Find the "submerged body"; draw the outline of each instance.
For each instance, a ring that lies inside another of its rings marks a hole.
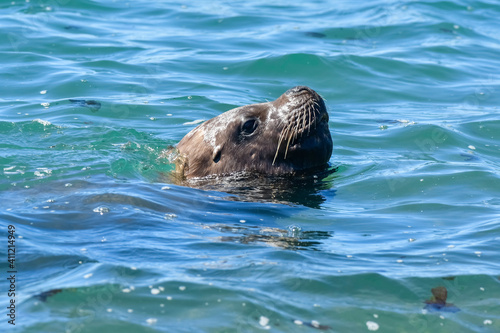
[[[213,175],[228,175],[240,172],[248,172],[272,175],[294,174],[320,167],[325,166],[331,157],[333,144],[328,125],[329,118],[323,99],[313,90],[303,85],[290,89],[274,101],[243,106],[228,111],[201,124],[186,135],[179,143],[177,147],[180,154],[180,171],[185,178],[203,177]]]

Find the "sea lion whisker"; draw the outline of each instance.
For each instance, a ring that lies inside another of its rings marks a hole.
[[[310,107],[307,109],[309,118],[308,121],[309,119],[308,136],[310,135],[311,123],[311,116],[312,110],[311,112],[311,107]]]
[[[317,127],[317,118],[318,114],[317,109],[313,109],[312,112],[312,123],[314,123],[314,129],[318,128]]]
[[[299,129],[299,127],[301,124],[301,120],[302,114],[300,114],[296,122],[295,129],[294,127],[295,138],[297,138],[297,135],[300,130],[300,133],[302,129]]]
[[[283,134],[285,129],[285,127],[281,132],[279,137],[277,146],[274,158],[272,164],[273,166],[275,163],[276,159],[278,155],[279,149],[281,145],[282,140],[284,136]]]
[[[300,122],[301,126],[300,130],[301,132],[301,136],[303,135],[306,129],[308,124],[307,123],[307,115],[306,115],[308,111],[307,106],[305,106],[302,111],[301,113],[301,117]]]
[[[302,134],[304,127],[303,113],[302,111],[298,111],[300,112],[297,118],[296,130],[298,133],[299,131],[302,137]]]
[[[284,158],[285,159],[286,159],[289,147],[290,141],[291,143],[292,138],[296,132],[296,128],[292,128],[292,124],[290,123],[287,128],[287,134],[288,138],[287,139],[287,144],[285,149]]]
[[[286,136],[286,134],[289,130],[291,126],[291,123],[288,124],[283,128],[280,134],[276,151],[272,164],[273,165],[274,165],[279,152],[280,147],[283,140]]]
[[[293,135],[291,134],[293,133],[291,133],[288,139],[288,140],[285,152],[284,159],[286,159],[288,150],[289,149],[289,145],[291,141]]]

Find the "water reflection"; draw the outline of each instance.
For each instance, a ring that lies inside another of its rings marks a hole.
[[[218,237],[218,240],[224,242],[231,242],[243,244],[262,243],[272,246],[290,250],[318,250],[322,240],[333,237],[333,232],[321,231],[302,231],[299,227],[293,226],[289,227],[288,230],[284,229],[268,227],[248,226],[218,224],[214,225],[206,225],[205,228],[216,230],[222,233],[231,234]]]
[[[174,175],[168,175],[166,181],[179,185],[210,191],[224,192],[233,195],[227,197],[226,200],[238,201],[261,202],[268,202],[292,205],[300,205],[312,208],[320,208],[322,204],[327,200],[326,195],[330,198],[335,195],[335,190],[332,189],[334,174],[337,169],[336,167],[329,167],[316,170],[312,173],[290,176],[275,176],[271,177],[250,173],[240,173],[223,177],[206,177],[198,179],[180,179]]]

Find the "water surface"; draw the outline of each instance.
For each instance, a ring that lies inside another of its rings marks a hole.
[[[123,2],[62,0],[56,1],[17,0],[0,3],[0,175],[2,258],[7,258],[7,225],[16,226],[17,315],[15,328],[6,322],[7,261],[1,261],[2,331],[35,332],[303,332],[322,330],[334,332],[500,332],[500,222],[500,116],[499,5],[493,1],[384,1],[358,2],[310,1],[293,4],[288,1],[141,1]],[[295,85],[308,85],[323,96],[329,110],[334,149],[329,168],[338,170],[312,182],[253,185],[231,193],[219,187],[192,188],[170,182],[163,176],[174,169],[161,152],[175,144],[198,123],[235,107],[274,99]],[[438,285],[446,287],[450,306],[441,307],[425,305]],[[260,190],[259,198],[245,195]]]

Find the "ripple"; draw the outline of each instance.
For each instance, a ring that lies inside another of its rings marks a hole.
[[[23,281],[23,292],[18,300],[21,330],[34,332],[63,330],[84,332],[139,331],[250,331],[268,329],[278,332],[296,331],[299,327],[340,331],[498,331],[500,317],[494,311],[498,306],[499,174],[498,14],[500,7],[492,1],[452,2],[341,2],[332,7],[318,1],[291,4],[285,0],[217,3],[196,0],[189,3],[173,2],[99,3],[86,1],[44,4],[21,1],[0,4],[0,14],[6,33],[0,36],[2,95],[0,99],[0,226],[16,225],[19,281]],[[294,85],[310,85],[326,99],[334,145],[330,172],[311,182],[296,179],[210,180],[184,188],[167,177],[173,168],[162,152],[176,143],[201,119],[208,119],[234,107],[274,99]],[[435,292],[447,289],[446,306],[427,306]],[[446,312],[448,302],[459,312]]]

